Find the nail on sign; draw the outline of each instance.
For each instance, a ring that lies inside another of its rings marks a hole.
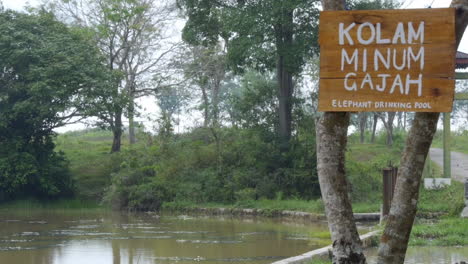
[[[380,10],[352,11],[325,11],[320,13],[320,23],[319,40],[321,52],[320,57],[319,111],[389,111],[450,112],[452,107],[455,83],[454,79],[455,69],[455,9],[446,9]]]

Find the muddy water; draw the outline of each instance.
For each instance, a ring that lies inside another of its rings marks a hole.
[[[17,264],[105,264],[188,263],[248,263],[255,264],[270,263],[276,260],[303,253],[327,244],[330,240],[317,238],[319,233],[327,230],[326,223],[318,223],[314,225],[287,224],[267,219],[243,219],[178,216],[159,216],[123,214],[99,211],[10,211],[0,210],[0,263]]]
[[[452,264],[459,263],[462,261],[468,262],[468,247],[409,247],[405,259],[405,264],[424,264],[428,263],[435,264]],[[367,250],[367,254],[368,263],[372,264],[377,262],[377,251],[376,247],[371,249]]]

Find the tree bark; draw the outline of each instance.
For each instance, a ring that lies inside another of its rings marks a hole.
[[[375,143],[375,138],[376,130],[378,119],[378,115],[375,113],[374,112],[373,119],[373,126],[371,138],[371,143]]]
[[[122,109],[120,109],[115,112],[115,118],[114,125],[112,129],[113,135],[113,142],[111,150],[111,153],[119,152],[121,150],[121,146],[122,126]]]
[[[406,133],[407,116],[407,114],[405,111],[403,114],[403,129]]]
[[[403,128],[403,112],[398,112],[397,115],[397,127],[399,130]]]
[[[209,101],[206,89],[207,89],[204,84],[201,84],[200,86],[202,93],[203,104],[204,120],[203,126],[204,128],[208,128],[210,122],[209,105],[210,104]]]
[[[387,146],[392,146],[393,144],[393,125],[396,112],[387,112],[387,119],[383,114],[379,114],[380,117],[383,123],[387,133],[386,138],[386,142]]]
[[[388,116],[386,128],[387,130],[387,141],[386,139],[387,146],[392,146],[393,144],[393,136],[394,120],[396,113],[394,112],[388,112]]]
[[[363,113],[359,113],[359,120],[360,138],[360,142],[361,144],[364,143],[365,139],[365,132],[367,121],[367,116],[368,116],[367,112],[361,112]]]
[[[386,226],[382,236],[378,252],[378,264],[396,264],[404,262],[407,247],[412,227],[416,214],[420,183],[425,161],[437,127],[437,122],[439,118],[439,113],[416,113],[413,124],[408,136],[404,153],[401,162],[395,189],[395,194],[392,203]],[[458,46],[468,23],[468,0],[454,0],[450,6],[456,8],[456,48]]]
[[[394,196],[383,235],[382,236],[378,254],[379,256],[378,263],[403,263],[405,256],[408,242],[416,212],[419,191],[419,187],[426,157],[430,147],[436,129],[439,113],[417,113],[407,139],[404,153],[401,161],[396,184]]]
[[[292,75],[286,68],[284,64],[284,56],[280,56],[278,59],[277,65],[279,89],[278,99],[279,107],[279,135],[281,147],[282,150],[287,151],[289,148],[289,141],[291,137],[292,125],[292,104],[291,100],[293,92],[293,84]]]
[[[292,99],[294,86],[292,69],[288,66],[286,62],[288,54],[292,48],[293,42],[293,11],[286,7],[281,10],[281,19],[275,27],[275,32],[277,55],[277,64],[276,64],[278,88],[278,112],[279,124],[278,133],[280,145],[280,151],[285,152],[289,150],[289,143],[292,131]]]
[[[349,122],[349,113],[341,112],[334,113],[330,112],[326,112],[319,121],[317,125],[317,165],[319,180],[327,218],[333,244],[333,263],[366,263],[362,248],[362,244],[358,234],[353,215],[351,203],[348,194],[348,185],[345,173],[345,152],[347,140],[347,133]]]
[[[129,123],[129,142],[131,145],[136,143],[135,123],[134,120],[135,112],[135,108],[134,97],[132,94],[129,99],[128,113]]]
[[[350,117],[350,113],[340,112],[325,112],[317,124],[317,167],[322,196],[325,205],[325,209],[332,240],[333,242],[332,259],[333,263],[367,263],[362,248],[362,243],[359,237],[355,223],[352,210],[351,202],[348,195],[348,186],[345,174],[345,152],[347,140],[347,133]],[[323,10],[344,10],[344,2],[340,0],[322,0]]]

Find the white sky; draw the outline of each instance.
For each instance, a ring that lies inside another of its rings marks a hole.
[[[157,118],[158,111],[159,112],[154,101],[154,98],[142,98],[139,103],[142,105],[142,114],[138,121],[144,121],[146,128],[154,131],[153,125],[157,123],[153,121]],[[439,8],[448,7],[451,1],[452,0],[399,0],[403,3],[401,8],[426,8],[432,3],[432,8]],[[36,0],[0,0],[6,8],[18,10],[23,10],[25,6],[36,6],[40,4],[40,1]],[[73,130],[86,128],[84,124],[75,124],[75,125],[71,125],[58,129],[57,128],[57,132],[63,132]],[[458,50],[463,52],[468,53],[468,33],[465,33],[461,43]],[[182,129],[183,130],[187,128],[183,127],[175,127],[176,130]],[[184,126],[184,122],[182,119],[181,125]]]

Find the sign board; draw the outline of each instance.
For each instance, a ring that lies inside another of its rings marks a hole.
[[[319,41],[320,45],[320,72],[319,111],[358,111],[451,112],[455,85],[455,10],[451,8],[441,9],[371,10],[349,11],[323,11],[320,15]]]

